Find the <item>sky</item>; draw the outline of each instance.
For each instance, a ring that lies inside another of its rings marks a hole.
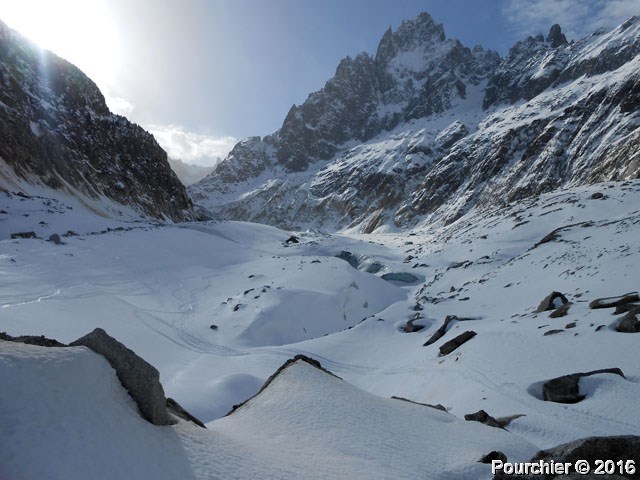
[[[192,164],[213,165],[218,157],[223,158],[238,140],[250,136],[264,136],[278,129],[291,106],[302,103],[311,92],[319,90],[334,73],[340,59],[364,51],[373,55],[385,30],[426,10],[438,23],[443,23],[447,37],[456,38],[469,47],[479,44],[505,55],[513,44],[529,35],[546,34],[553,23],[560,24],[569,40],[584,37],[601,27],[612,28],[633,15],[640,15],[640,0],[203,0],[0,0],[0,19],[38,43],[74,63],[92,78],[102,90],[112,111],[124,115],[153,133],[170,156]]]

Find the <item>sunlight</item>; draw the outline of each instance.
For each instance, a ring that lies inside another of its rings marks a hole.
[[[119,51],[117,30],[104,0],[7,0],[3,0],[0,4],[0,19],[44,48],[48,49],[79,67],[100,86],[110,85],[118,67]]]

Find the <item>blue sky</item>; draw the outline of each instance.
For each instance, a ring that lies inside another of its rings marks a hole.
[[[210,163],[213,157],[224,156],[235,140],[248,136],[269,134],[279,128],[290,105],[302,103],[310,92],[320,89],[333,74],[341,58],[361,52],[375,53],[378,42],[385,30],[426,11],[442,24],[448,37],[457,38],[470,47],[479,44],[505,55],[513,43],[531,34],[546,33],[553,23],[559,23],[569,38],[578,39],[600,27],[611,28],[634,14],[640,14],[640,0],[225,0],[57,0],[55,10],[50,9],[51,0],[1,0],[0,18],[28,35],[30,27],[34,35],[50,30],[53,40],[39,41],[87,71],[104,91],[112,108],[151,130],[170,153],[192,163]],[[52,47],[55,39],[67,41],[67,47]]]

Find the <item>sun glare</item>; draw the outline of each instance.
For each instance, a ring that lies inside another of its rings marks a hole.
[[[114,77],[118,64],[118,35],[108,9],[103,0],[1,0],[0,5],[0,19],[42,47],[50,50],[74,64],[82,70],[100,86],[108,86]]]

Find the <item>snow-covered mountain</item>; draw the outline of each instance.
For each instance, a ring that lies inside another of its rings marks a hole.
[[[51,53],[39,48],[0,21],[0,189],[40,195],[43,191],[63,197],[75,197],[90,208],[110,216],[129,214],[179,221],[193,218],[192,203],[185,189],[168,165],[167,156],[152,135],[123,117],[110,113],[103,96],[95,84],[75,66]]]
[[[640,18],[634,17],[610,32],[599,31],[577,42],[568,43],[559,26],[554,24],[546,38],[541,35],[517,43],[505,58],[479,47],[468,49],[456,40],[446,39],[443,28],[425,13],[385,33],[374,57],[364,53],[344,59],[324,88],[290,110],[280,130],[264,138],[254,137],[240,142],[209,176],[188,189],[195,201],[224,217],[261,222],[291,228],[315,227],[350,228],[364,232],[429,223],[439,219],[448,224],[476,205],[491,205],[550,191],[563,186],[637,177],[639,173]]]

